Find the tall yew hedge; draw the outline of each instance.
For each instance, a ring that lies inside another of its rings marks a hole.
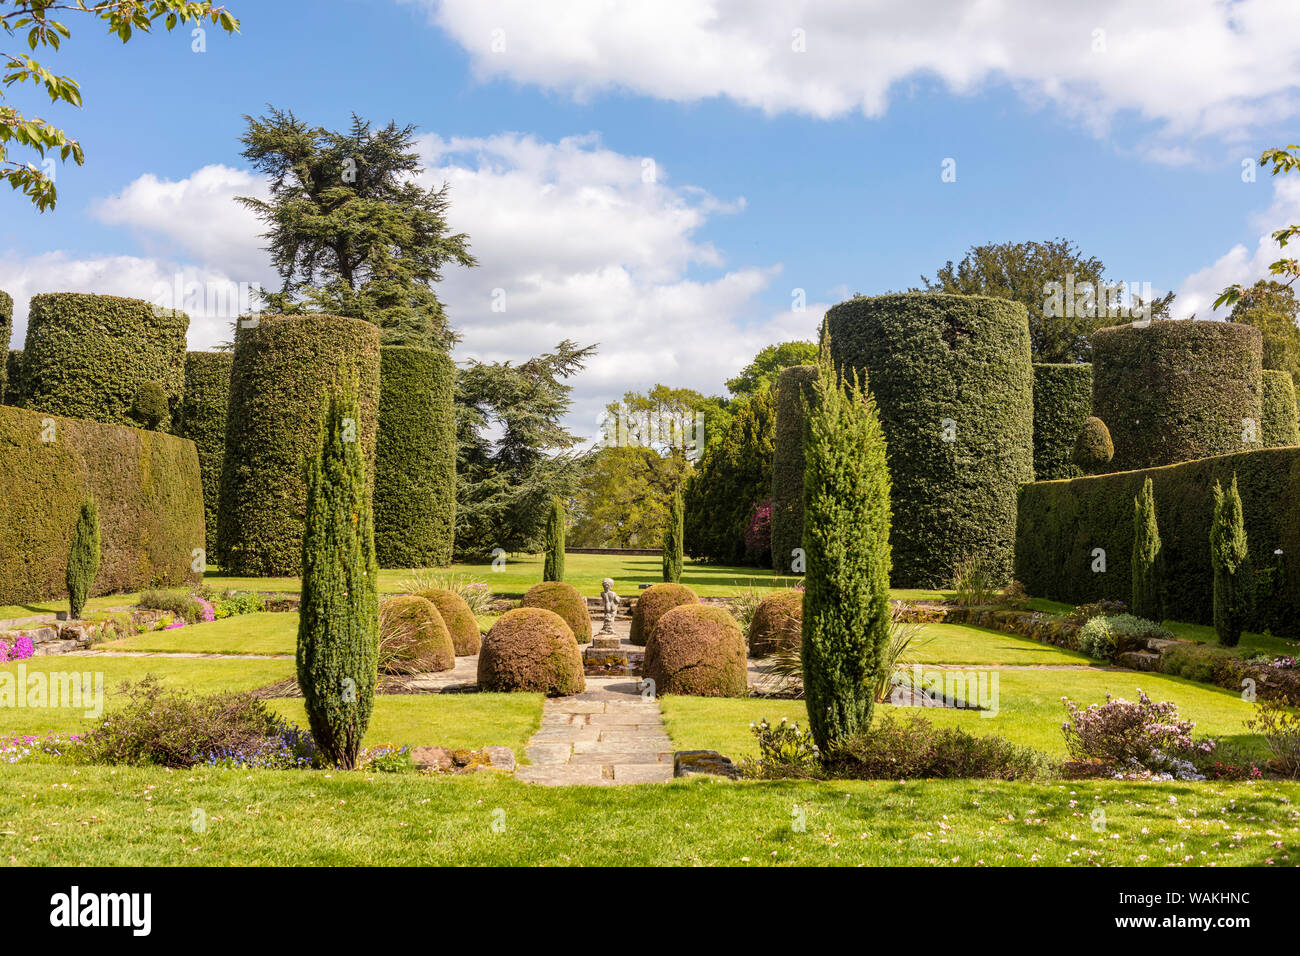
[[[1034,471],[1036,481],[1077,477],[1082,473],[1073,460],[1075,442],[1084,422],[1092,413],[1092,366],[1088,364],[1033,364],[1033,401]]]
[[[1264,447],[1277,447],[1300,445],[1300,414],[1297,407],[1297,397],[1291,372],[1265,369],[1263,373],[1262,415],[1260,441]]]
[[[813,394],[813,386],[818,376],[818,367],[813,364],[783,368],[777,383],[771,483],[771,545],[773,569],[778,573],[791,574],[794,562],[793,551],[801,546],[803,517],[803,490],[805,426],[804,407]]]
[[[177,432],[195,443],[198,454],[203,486],[203,498],[208,549],[216,553],[218,507],[230,389],[230,382],[233,357],[230,352],[189,352],[186,357],[185,374],[185,389],[177,420]]]

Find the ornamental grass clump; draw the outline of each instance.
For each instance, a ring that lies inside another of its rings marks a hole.
[[[1067,698],[1061,698],[1070,718],[1061,724],[1067,749],[1073,758],[1083,761],[1096,761],[1119,773],[1148,771],[1182,780],[1205,779],[1196,769],[1196,761],[1202,761],[1215,750],[1216,742],[1209,739],[1193,740],[1194,722],[1180,719],[1174,702],[1154,702],[1140,689],[1137,703],[1108,695],[1106,704],[1082,707]]]

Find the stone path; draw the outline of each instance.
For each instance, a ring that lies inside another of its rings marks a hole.
[[[517,769],[516,778],[541,785],[612,785],[669,781],[673,776],[673,744],[665,731],[658,702],[642,700],[636,681],[625,677],[588,677],[586,692],[568,697],[549,699],[545,702],[541,728],[528,743],[526,751],[530,764]]]

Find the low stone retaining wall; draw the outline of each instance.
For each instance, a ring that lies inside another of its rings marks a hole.
[[[50,656],[86,649],[98,641],[115,639],[153,629],[168,613],[152,610],[130,610],[93,620],[44,621],[33,624],[19,625],[14,622],[0,623],[0,639],[12,647],[20,636],[26,636],[32,641],[35,656]]]

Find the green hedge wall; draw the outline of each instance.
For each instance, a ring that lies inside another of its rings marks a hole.
[[[1261,332],[1247,325],[1215,321],[1156,321],[1144,328],[1128,325],[1103,328],[1093,334],[1093,413],[1107,424],[1116,451],[1111,466],[1114,471],[1154,467],[1257,448],[1243,441],[1244,420],[1252,419],[1258,427],[1261,417]]]
[[[771,492],[772,505],[771,530],[773,569],[779,573],[791,574],[793,549],[801,547],[803,526],[804,433],[805,429],[804,400],[810,400],[813,392],[812,385],[817,379],[818,369],[814,364],[787,367],[780,374],[777,385]]]
[[[180,585],[200,577],[191,570],[194,549],[205,549],[200,469],[193,443],[175,436],[0,406],[0,605],[29,603],[58,597],[66,593],[65,573],[72,533],[83,500],[92,495],[98,506],[103,557],[91,594],[130,592],[146,587]]]
[[[39,294],[31,298],[23,366],[25,407],[38,411],[108,423],[135,425],[130,413],[139,388],[147,382],[156,382],[167,396],[170,413],[174,415],[183,395],[188,317],[184,312],[162,311],[144,300],[74,293]],[[158,430],[171,430],[170,419],[161,423]]]
[[[1300,445],[1300,412],[1297,407],[1297,398],[1291,373],[1283,370],[1264,370],[1262,381],[1263,390],[1260,435],[1261,443],[1266,447],[1276,447]]]
[[[207,542],[210,549],[217,551],[217,519],[221,474],[225,448],[225,436],[233,355],[229,352],[189,352],[186,357],[185,376],[185,389],[178,415],[177,432],[194,442],[197,449],[202,477]]]
[[[1033,480],[1033,383],[1027,315],[1023,305],[991,297],[907,293],[849,300],[828,310],[825,323],[833,361],[840,368],[866,369],[885,432],[893,491],[893,585],[899,587],[943,587],[951,584],[956,565],[967,557],[978,556],[997,581],[1008,579],[1012,570],[1018,485]]]
[[[1300,481],[1300,447],[1238,453],[1149,469],[1025,485],[1020,494],[1016,549],[1016,576],[1033,596],[1078,604],[1101,598],[1130,601],[1134,501],[1148,476],[1152,479],[1164,562],[1165,608],[1178,620],[1208,624],[1212,621],[1211,571],[1209,540],[1215,479],[1226,487],[1237,474],[1252,565],[1261,578],[1260,596],[1250,630],[1269,627],[1295,634],[1300,627]],[[1097,548],[1104,550],[1105,571],[1093,571]]]
[[[380,568],[443,567],[451,562],[455,521],[456,441],[453,398],[455,367],[447,353],[403,346],[390,346],[381,348],[380,395],[374,485],[375,546]]]
[[[256,327],[238,329],[236,336],[218,513],[217,560],[225,573],[254,576],[299,574],[305,503],[304,462],[317,446],[324,398],[334,383],[356,378],[363,417],[356,430],[367,462],[367,480],[373,484],[380,372],[379,327],[363,320],[323,315],[284,316],[262,315]]]
[[[9,350],[6,355],[5,370],[5,381],[1,404],[16,406],[21,406],[23,402],[21,379],[22,350]]]
[[[1082,473],[1072,459],[1076,439],[1084,422],[1092,413],[1092,366],[1088,364],[1033,364],[1034,382],[1034,468],[1036,481],[1076,477]]]
[[[0,355],[8,356],[12,332],[13,301],[11,296],[0,289]],[[8,362],[6,361],[4,367],[0,367],[0,400],[2,400],[7,388]]]

